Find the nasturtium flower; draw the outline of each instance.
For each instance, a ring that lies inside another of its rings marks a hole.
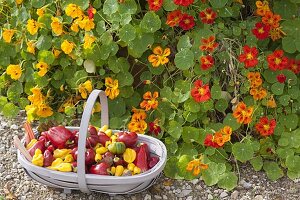
[[[267,56],[268,66],[269,64],[269,69],[273,70],[274,71],[278,70],[282,70],[288,67],[289,62],[288,58],[284,56],[284,51],[279,49],[277,49],[271,54]]]
[[[70,54],[72,52],[75,45],[73,42],[69,42],[68,40],[64,40],[61,45],[61,47],[62,51],[66,54]]]
[[[90,80],[88,80],[83,83],[79,85],[78,90],[80,94],[83,99],[86,99],[88,94],[92,92],[93,88],[92,83]]]
[[[63,32],[63,25],[60,21],[58,17],[53,17],[52,16],[51,21],[52,19],[51,26],[53,33],[57,35],[58,36],[62,34]]]
[[[162,8],[163,0],[146,0],[148,1],[149,9],[149,10],[156,11],[160,10],[161,6]]]
[[[284,74],[280,74],[276,76],[278,82],[280,83],[284,83],[286,80],[286,76]]]
[[[27,52],[28,52],[32,54],[35,54],[35,43],[33,41],[29,41],[25,44],[27,45],[27,50],[26,48]]]
[[[15,0],[16,4],[19,5],[23,3],[23,0]]]
[[[211,93],[208,84],[203,85],[203,84],[202,80],[196,80],[194,83],[194,87],[191,91],[191,95],[196,102],[204,102],[208,101],[211,97]]]
[[[36,14],[40,17],[44,16],[45,12],[46,9],[43,7],[38,9],[37,8]]]
[[[247,74],[247,78],[249,79],[251,86],[251,88],[258,88],[261,84],[262,86],[262,81],[261,76],[259,72],[250,72]]]
[[[11,78],[15,80],[17,80],[21,77],[22,73],[22,69],[21,69],[20,65],[13,65],[11,64],[7,67],[6,72],[9,76],[10,75]]]
[[[183,15],[183,13],[179,10],[175,10],[173,11],[168,13],[167,15],[167,19],[166,24],[171,27],[177,26],[181,20]]]
[[[83,16],[84,15],[83,12],[80,7],[75,4],[68,4],[65,10],[67,16],[69,16],[73,18],[73,19],[75,18],[79,18]]]
[[[157,136],[161,131],[161,129],[159,125],[159,121],[160,120],[156,119],[154,121],[149,123],[149,131],[150,133],[155,135]]]
[[[261,22],[258,22],[254,25],[256,26],[252,29],[252,33],[254,34],[257,39],[262,40],[263,40],[269,37],[270,30],[270,26],[265,24]]]
[[[212,52],[217,48],[219,44],[216,42],[215,41],[215,36],[208,36],[210,37],[201,39],[201,43],[200,47],[199,47],[201,51],[205,51]]]
[[[105,89],[106,96],[107,96],[112,100],[116,98],[119,94],[120,91],[118,87],[119,87],[119,83],[117,79],[115,79],[115,80],[110,77],[106,77],[105,80],[106,91]]]
[[[258,58],[257,60],[258,52],[258,51],[256,47],[250,47],[247,45],[246,44],[243,48],[243,55],[242,53],[239,57],[239,61],[244,63],[244,64],[246,68],[255,67],[258,63]]]
[[[15,30],[11,29],[3,29],[3,33],[2,34],[3,40],[7,43],[11,43],[12,38],[15,32]]]
[[[289,62],[288,69],[292,71],[296,74],[299,74],[300,72],[300,60],[290,59]]]
[[[37,111],[36,109],[36,115],[43,118],[49,117],[53,115],[53,112],[51,107],[46,104],[40,104],[38,107]]]
[[[203,161],[203,156],[200,156],[200,158],[196,159],[193,160],[188,163],[186,169],[188,171],[192,171],[194,176],[198,176],[201,172],[203,170],[205,170],[209,168],[208,164],[204,164]]]
[[[202,22],[205,24],[213,24],[217,16],[217,13],[209,7],[210,8],[207,8],[199,13],[199,17],[200,17]]]
[[[149,55],[148,60],[152,65],[153,67],[157,67],[161,65],[163,65],[169,62],[168,56],[169,56],[171,52],[170,53],[170,48],[166,48],[164,49],[160,46],[158,46],[153,49],[153,54]]]
[[[188,6],[194,2],[194,0],[173,0],[176,5],[184,6]]]
[[[252,95],[254,100],[256,100],[256,101],[264,99],[267,95],[267,93],[266,89],[262,88],[254,88],[250,89],[250,95]]]
[[[76,20],[72,23],[72,24],[70,28],[72,31],[77,33],[78,31],[79,33],[79,26]]]
[[[270,11],[269,4],[270,3],[266,0],[262,0],[264,1],[256,1],[256,8],[257,6],[256,14],[260,16],[265,16],[266,13]]]
[[[219,148],[223,146],[219,146],[214,140],[214,135],[212,134],[207,134],[204,141],[204,146],[216,148]]]
[[[282,31],[281,27],[276,27],[278,28],[272,28],[269,33],[270,37],[272,40],[273,41],[283,38],[284,35],[287,35]]]
[[[194,17],[185,13],[184,15],[183,13],[181,20],[179,22],[179,26],[184,30],[189,30],[195,26],[195,22]]]
[[[232,128],[229,126],[225,126],[214,134],[215,135],[211,134],[206,135],[206,137],[204,141],[204,145],[207,146],[213,147],[214,148],[218,148],[223,147],[225,143],[231,140]]]
[[[57,49],[53,48],[52,51],[53,54],[55,58],[58,58],[61,53],[61,51]]]
[[[40,24],[36,21],[33,19],[29,19],[27,22],[27,30],[31,35],[35,35],[37,33],[40,26]]]
[[[268,25],[272,28],[276,28],[279,27],[279,21],[281,20],[281,16],[277,14],[275,14],[270,11],[266,12],[264,16],[262,18],[262,22],[267,25]]]
[[[265,137],[268,136],[272,135],[274,132],[274,130],[276,126],[276,120],[274,119],[268,119],[268,117],[264,116],[265,117],[261,117],[259,121],[255,126],[256,130],[260,133],[260,135]]]
[[[128,125],[128,130],[131,132],[139,133],[140,134],[144,134],[147,128],[147,123],[143,120],[139,121],[130,121],[130,123]]]
[[[39,69],[38,75],[42,77],[48,72],[48,69],[49,67],[47,63],[41,61],[36,64],[36,68]]]
[[[84,16],[82,20],[78,20],[78,22],[77,22],[80,28],[85,30],[86,31],[90,31],[95,28],[94,19],[90,19],[88,16]]]
[[[143,98],[144,100],[140,103],[140,107],[146,110],[147,111],[149,111],[151,109],[156,109],[158,107],[158,103],[157,98],[159,97],[159,93],[157,91],[153,92],[153,96],[152,93],[150,91],[146,91],[148,92],[144,93]]]
[[[236,118],[237,122],[242,124],[248,124],[252,121],[252,117],[253,111],[254,110],[252,106],[247,107],[247,105],[243,102],[239,102],[235,109],[234,109],[233,113],[233,117]]]
[[[93,19],[95,14],[96,14],[96,9],[91,5],[90,5],[87,11],[89,19]]]
[[[83,48],[86,49],[91,48],[92,44],[94,43],[96,39],[95,36],[87,34],[86,33],[84,37],[84,41]]]
[[[214,59],[211,55],[207,55],[205,56],[201,56],[200,59],[201,64],[200,66],[202,70],[207,70],[213,67],[214,63]]]
[[[35,88],[31,88],[30,90],[32,93],[33,94],[28,96],[28,100],[30,101],[32,105],[38,105],[42,104],[45,100],[45,98],[41,91],[41,88],[33,87]]]
[[[270,96],[269,100],[267,102],[267,107],[271,108],[275,108],[277,105],[275,100],[273,96],[274,95]]]

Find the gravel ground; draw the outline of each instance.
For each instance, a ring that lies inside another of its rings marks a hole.
[[[22,138],[24,131],[21,125],[26,118],[20,116],[13,120],[8,120],[0,115],[0,197],[6,197],[6,199],[19,199],[23,200],[38,199],[52,200],[61,199],[86,199],[90,200],[95,199],[126,199],[136,200],[167,199],[190,200],[196,199],[215,200],[219,199],[224,200],[232,199],[247,200],[296,200],[300,199],[300,180],[292,181],[285,177],[277,181],[273,182],[269,181],[264,173],[253,171],[249,165],[241,166],[241,179],[237,188],[230,192],[214,187],[209,187],[204,184],[202,180],[196,179],[192,181],[173,180],[163,177],[158,180],[156,184],[149,189],[139,194],[129,195],[119,195],[111,197],[100,193],[93,193],[89,195],[75,191],[70,194],[64,194],[62,190],[50,188],[40,184],[30,179],[25,173],[21,166],[17,161],[16,150],[13,145],[13,137],[17,135]]]

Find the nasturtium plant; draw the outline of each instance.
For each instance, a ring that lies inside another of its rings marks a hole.
[[[2,0],[0,6],[0,112],[7,117],[15,117],[21,109],[26,111],[28,121],[37,121],[44,123],[55,121],[60,124],[69,125],[82,114],[88,96],[94,88],[104,90],[108,98],[110,123],[111,128],[124,129],[141,134],[149,134],[163,141],[168,149],[167,163],[164,172],[167,177],[190,180],[202,176],[203,181],[209,186],[216,185],[229,191],[237,186],[239,169],[235,168],[242,163],[250,163],[256,171],[264,170],[271,180],[276,180],[286,175],[292,179],[300,178],[300,78],[300,31],[299,0],[260,0],[256,1],[234,0],[152,0],[145,1],[129,0],[71,0],[63,1],[41,0]],[[101,105],[97,103],[94,108],[91,119],[93,125],[100,126]]]

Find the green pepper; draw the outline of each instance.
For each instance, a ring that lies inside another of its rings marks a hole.
[[[108,149],[111,153],[116,154],[120,154],[124,153],[126,147],[124,143],[122,142],[115,142],[113,143],[108,145]]]

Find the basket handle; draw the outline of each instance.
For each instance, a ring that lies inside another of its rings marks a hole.
[[[108,125],[109,123],[108,112],[108,108],[107,97],[104,91],[100,90],[93,90],[89,96],[87,100],[86,106],[85,106],[81,120],[79,132],[78,147],[77,166],[78,182],[79,188],[82,192],[86,193],[90,193],[90,191],[87,185],[85,175],[85,158],[86,142],[86,138],[88,130],[89,123],[94,105],[98,97],[100,97],[101,109],[101,126]]]

